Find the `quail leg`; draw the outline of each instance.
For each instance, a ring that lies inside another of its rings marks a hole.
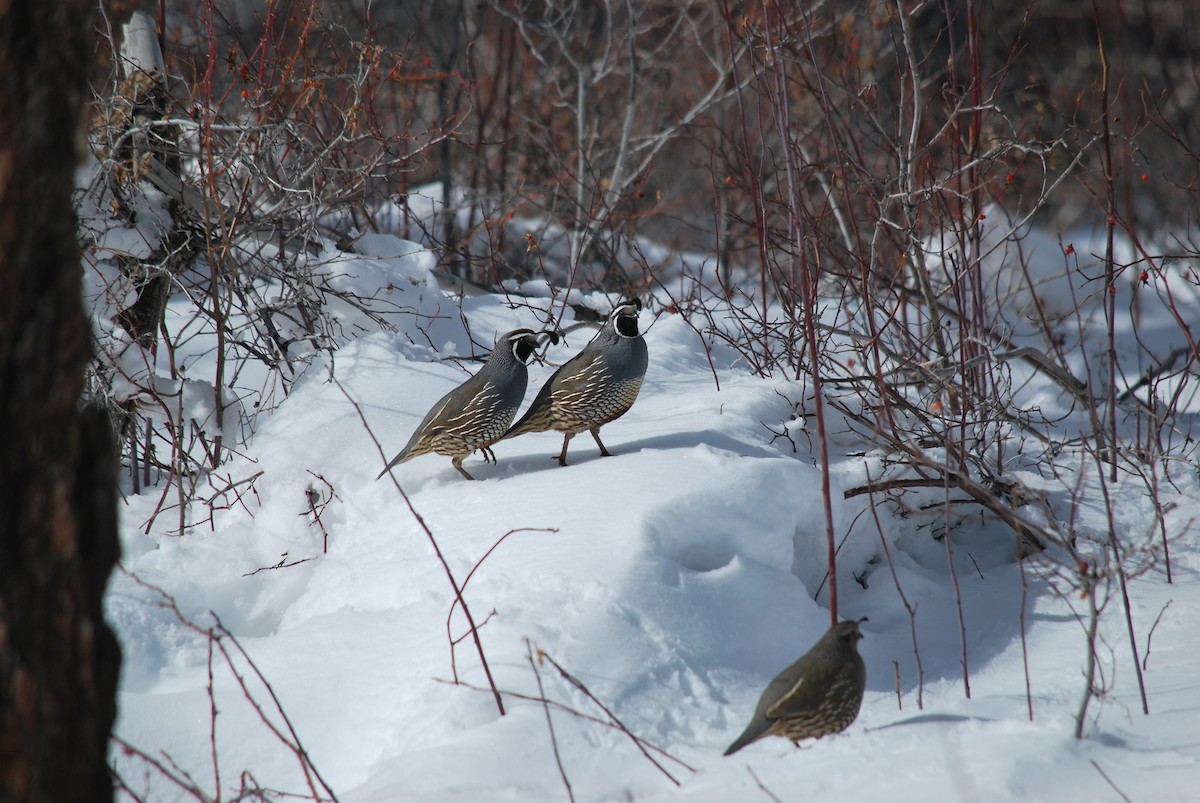
[[[462,466],[462,462],[465,456],[452,458],[452,462],[455,468],[468,480],[474,480],[475,478],[466,471]]]
[[[600,449],[600,455],[606,457],[611,455],[602,442],[599,435],[599,427],[594,427],[589,430]]]
[[[572,433],[566,433],[564,436],[563,446],[560,455],[558,456],[558,460],[561,466],[567,466],[566,457],[569,441],[573,438],[574,434]]]

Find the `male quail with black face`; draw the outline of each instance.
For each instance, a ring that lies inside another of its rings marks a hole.
[[[555,430],[564,433],[563,448],[557,460],[565,467],[569,442],[577,433],[587,430],[593,435],[603,457],[611,455],[600,439],[599,429],[628,411],[638,395],[648,363],[647,347],[638,330],[638,313],[642,304],[637,299],[623,302],[614,309],[597,335],[574,357],[560,367],[543,386],[526,412],[502,437],[508,438],[525,433]]]
[[[462,466],[463,459],[477,449],[483,449],[486,457],[489,445],[498,440],[512,422],[524,396],[528,380],[527,364],[539,346],[538,334],[529,329],[517,329],[507,333],[500,338],[488,359],[478,373],[440,399],[431,409],[416,429],[404,449],[389,462],[377,479],[394,466],[417,456],[434,452],[451,457],[454,467],[467,479],[474,479]]]
[[[750,724],[725,752],[726,757],[766,735],[784,736],[795,743],[807,738],[816,739],[845,730],[857,717],[863,697],[866,675],[864,663],[856,648],[861,635],[858,621],[844,621],[835,625],[801,658],[778,674],[762,694]]]

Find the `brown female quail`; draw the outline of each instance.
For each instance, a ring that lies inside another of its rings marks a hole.
[[[807,653],[776,676],[762,694],[750,724],[725,752],[726,757],[766,735],[782,736],[796,743],[807,738],[816,739],[845,730],[857,717],[864,694],[866,674],[864,663],[856,648],[861,635],[859,621],[844,621],[832,626]]]

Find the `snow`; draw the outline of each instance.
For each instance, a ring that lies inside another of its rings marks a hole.
[[[213,797],[252,785],[302,795],[324,790],[284,741],[298,740],[323,781],[343,801],[560,801],[592,801],[891,800],[1194,800],[1200,777],[1200,641],[1195,623],[1200,610],[1200,492],[1195,464],[1174,463],[1162,492],[1174,582],[1166,584],[1161,560],[1129,583],[1132,613],[1151,714],[1143,715],[1118,592],[1114,585],[1101,619],[1100,664],[1107,691],[1088,711],[1083,741],[1072,735],[1084,684],[1084,603],[1077,593],[1014,561],[1012,532],[970,510],[952,527],[842,493],[880,475],[881,456],[835,425],[830,476],[835,532],[842,543],[837,580],[841,618],[862,618],[868,685],[860,717],[845,733],[796,748],[782,739],[765,739],[726,759],[720,754],[745,726],[764,685],[830,626],[821,477],[804,383],[755,377],[727,347],[706,343],[678,314],[642,312],[651,365],[633,410],[603,429],[608,459],[585,433],[572,441],[566,468],[551,460],[562,444],[557,432],[529,435],[496,444],[497,465],[467,459],[477,482],[465,482],[442,455],[419,457],[374,480],[434,401],[464,379],[502,331],[548,322],[550,298],[514,309],[499,295],[456,300],[437,291],[431,254],[403,241],[374,234],[321,268],[334,286],[380,300],[386,332],[345,310],[346,340],[333,355],[318,356],[235,456],[212,474],[183,534],[160,484],[124,498],[122,570],[111,580],[106,607],[125,650],[117,736]],[[1046,494],[1047,509],[1102,543],[1109,516],[1098,493],[1070,510],[1077,481],[1095,486],[1095,465],[1067,458],[1058,478],[1023,467],[1013,474]],[[1156,543],[1155,510],[1142,482],[1126,476],[1108,488],[1116,531],[1134,543]],[[189,794],[142,758],[118,747],[112,757],[132,799],[185,800]],[[501,717],[433,541],[464,592],[507,713]],[[527,403],[554,369],[584,344],[592,331],[582,328],[531,367]],[[572,675],[630,731],[670,756],[648,749],[658,768],[589,696],[562,676],[539,650]],[[1021,393],[1053,404],[1057,392],[1038,384]],[[923,682],[919,681],[911,624],[901,593],[913,609]],[[204,347],[197,343],[188,376],[202,376]],[[963,632],[970,691],[964,693]],[[960,615],[948,562],[960,587]]]

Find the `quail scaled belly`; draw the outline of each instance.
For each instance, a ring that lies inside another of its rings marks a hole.
[[[502,436],[515,417],[526,390],[528,379],[527,364],[539,346],[538,334],[528,329],[516,329],[503,335],[478,373],[444,396],[436,403],[417,427],[405,448],[389,462],[376,480],[394,466],[418,456],[434,452],[451,457],[454,467],[467,479],[475,479],[462,467],[462,461],[477,449],[483,449],[486,457],[488,447]]]
[[[542,387],[527,411],[502,437],[509,438],[525,433],[555,430],[564,433],[562,450],[558,457],[560,465],[565,466],[569,441],[584,429],[590,432],[598,445],[602,456],[611,456],[600,437],[600,428],[628,411],[639,393],[648,363],[647,347],[638,329],[638,314],[641,302],[633,299],[618,305],[595,337],[574,357],[562,365]]]
[[[784,736],[795,743],[807,738],[816,739],[845,730],[857,717],[863,697],[866,675],[864,663],[856,647],[862,635],[858,621],[844,621],[832,626],[807,653],[776,676],[762,693],[750,724],[725,752],[726,757],[767,735]]]

